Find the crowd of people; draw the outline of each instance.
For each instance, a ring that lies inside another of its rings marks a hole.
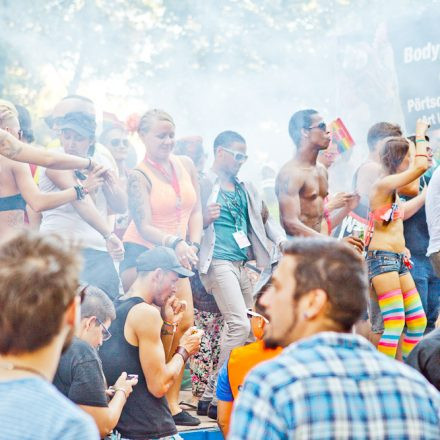
[[[178,440],[178,426],[198,426],[201,420],[182,407],[179,395],[185,368],[190,369],[193,400],[199,414],[216,420],[225,437],[232,439],[339,438],[389,438],[440,439],[440,330],[435,329],[439,311],[440,278],[440,174],[429,139],[430,127],[421,119],[405,138],[400,126],[385,121],[374,124],[366,134],[369,156],[354,172],[350,191],[332,192],[331,171],[341,163],[347,168],[349,152],[340,153],[320,112],[310,109],[294,112],[287,130],[295,146],[292,158],[278,170],[268,163],[262,167],[262,187],[238,177],[250,151],[243,135],[226,129],[214,138],[212,164],[206,164],[207,155],[200,135],[175,140],[175,120],[163,110],[152,109],[124,124],[115,114],[104,113],[102,128],[98,134],[95,104],[85,96],[73,95],[63,98],[45,120],[54,135],[48,146],[36,145],[29,113],[22,107],[0,99],[0,329],[0,417],[4,439],[73,439]],[[140,158],[130,142],[130,135],[139,137],[144,149]]]

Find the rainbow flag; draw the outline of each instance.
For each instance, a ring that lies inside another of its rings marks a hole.
[[[356,144],[340,118],[338,118],[330,124],[331,137],[332,143],[336,144],[339,152],[343,153],[353,147]]]

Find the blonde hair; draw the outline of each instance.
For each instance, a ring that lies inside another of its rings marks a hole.
[[[139,121],[138,128],[138,133],[142,132],[144,133],[148,133],[153,125],[155,121],[166,121],[170,123],[175,126],[173,118],[166,112],[160,109],[153,109],[148,111],[142,115]]]
[[[18,119],[18,112],[15,106],[11,102],[6,100],[0,99],[0,127],[4,126],[5,122],[12,118],[14,118]]]

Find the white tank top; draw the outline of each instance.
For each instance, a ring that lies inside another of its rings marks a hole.
[[[86,222],[77,212],[70,203],[68,203],[57,208],[48,210],[42,212],[42,219],[40,231],[44,233],[57,233],[63,236],[71,239],[82,248],[89,248],[102,251],[107,251],[106,244],[101,234]],[[108,210],[106,200],[101,188],[93,197],[97,208],[103,219],[107,222],[108,216]],[[55,192],[60,191],[51,180],[47,177],[45,168],[41,168],[39,187],[42,192]],[[108,168],[114,169],[113,165],[109,159],[96,150],[93,158],[95,162]],[[64,152],[63,148],[57,151]]]

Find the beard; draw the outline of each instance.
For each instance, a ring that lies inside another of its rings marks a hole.
[[[64,354],[70,346],[72,342],[75,332],[75,328],[73,327],[71,327],[66,337],[62,347],[61,354]]]
[[[299,311],[295,306],[294,308],[295,312],[289,325],[286,330],[282,336],[276,337],[271,335],[272,331],[271,330],[270,323],[266,331],[265,335],[263,339],[264,344],[266,349],[274,349],[280,347],[286,347],[292,343],[291,336],[294,331],[299,323],[298,317]]]

